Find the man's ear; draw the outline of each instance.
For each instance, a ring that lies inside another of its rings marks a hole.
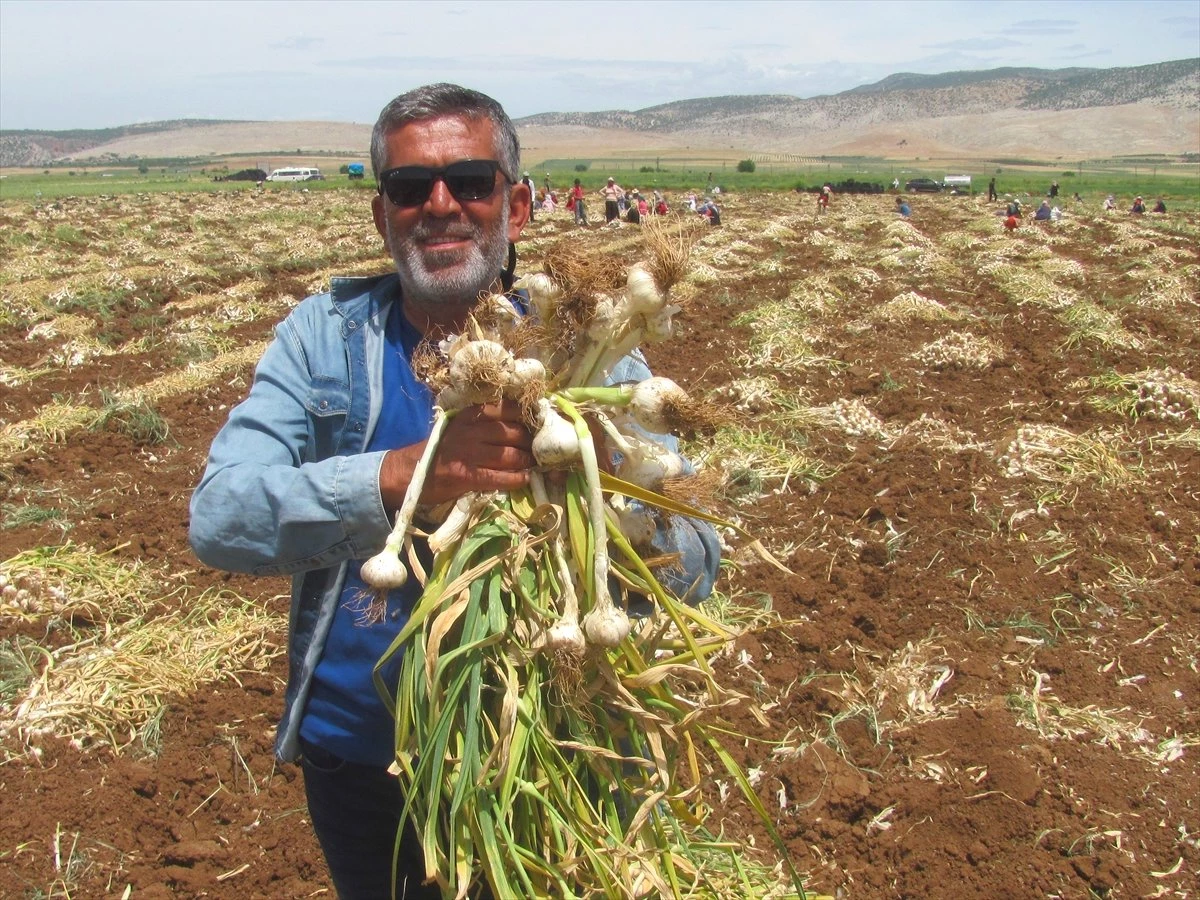
[[[516,243],[525,225],[528,221],[533,201],[531,190],[529,186],[522,182],[519,182],[511,188],[508,230],[508,239],[510,243]]]
[[[379,194],[375,194],[372,199],[372,210],[374,223],[377,230],[383,240],[386,248],[388,244],[386,217],[386,213],[384,205],[384,198]]]

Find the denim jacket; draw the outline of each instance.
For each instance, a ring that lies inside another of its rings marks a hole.
[[[189,540],[200,561],[217,568],[260,575],[292,576],[289,628],[289,678],[275,750],[287,762],[299,757],[298,733],[314,671],[321,657],[343,585],[346,560],[367,558],[381,549],[392,525],[379,492],[379,473],[385,452],[364,452],[383,402],[380,359],[384,350],[384,330],[391,304],[399,300],[399,279],[393,274],[368,278],[334,278],[330,292],[306,298],[277,326],[275,337],[258,364],[248,397],[234,408],[212,444],[206,469],[191,499]],[[654,543],[656,551],[680,553],[680,563],[667,578],[667,586],[696,603],[710,592],[719,567],[719,541],[711,528],[699,521],[672,516]],[[609,381],[640,380],[650,373],[638,356],[629,356],[615,367]],[[661,439],[674,449],[672,437]]]

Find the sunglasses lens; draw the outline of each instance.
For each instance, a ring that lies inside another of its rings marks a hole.
[[[402,207],[418,206],[426,202],[431,195],[436,179],[440,177],[453,197],[459,202],[485,199],[494,193],[498,164],[489,160],[464,160],[452,163],[444,169],[433,169],[421,166],[408,166],[387,170],[381,177],[381,188],[394,205]]]
[[[384,175],[383,190],[394,205],[403,207],[416,206],[425,202],[431,194],[434,182],[433,172],[425,167],[405,167],[391,170]]]
[[[487,160],[471,160],[454,163],[447,167],[444,178],[448,188],[453,196],[460,201],[480,200],[490,196],[495,188],[495,167]]]

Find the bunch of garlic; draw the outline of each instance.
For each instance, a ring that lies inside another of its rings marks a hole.
[[[14,575],[6,572],[0,572],[0,616],[28,618],[43,615],[51,615],[62,611],[66,606],[69,598],[65,588],[60,584],[52,583],[33,572],[26,572]]]

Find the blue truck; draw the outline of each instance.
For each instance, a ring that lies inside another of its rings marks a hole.
[[[364,164],[360,163],[350,163],[347,167],[348,178],[352,180],[364,179]]]

